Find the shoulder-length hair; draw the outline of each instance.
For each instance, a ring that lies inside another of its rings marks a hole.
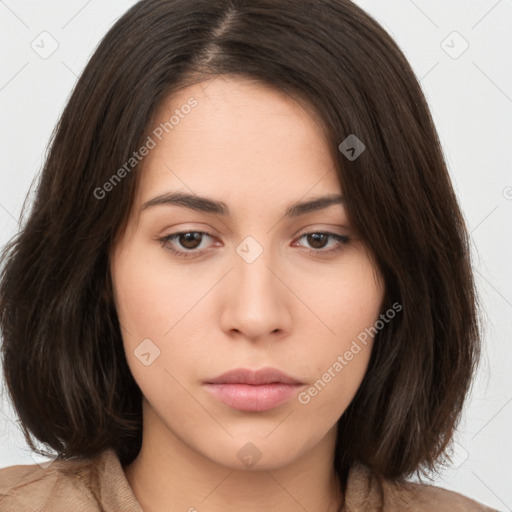
[[[480,336],[467,230],[451,184],[436,129],[417,78],[397,44],[374,19],[348,0],[143,0],[134,5],[107,33],[84,70],[55,129],[30,213],[19,234],[5,247],[0,285],[0,326],[3,334],[2,355],[6,384],[29,446],[34,449],[30,435],[54,449],[61,458],[94,455],[110,446],[127,465],[140,451],[142,431],[141,393],[127,364],[113,298],[109,263],[110,251],[125,225],[135,194],[139,165],[123,174],[122,183],[111,180],[145,143],[158,110],[169,95],[186,86],[220,75],[248,78],[281,90],[308,108],[321,125],[329,143],[350,218],[384,276],[386,292],[383,311],[398,302],[403,311],[377,334],[367,372],[355,398],[339,420],[334,469],[342,476],[357,460],[384,477],[398,479],[416,472],[435,469],[450,444],[470,388],[480,349]],[[357,159],[347,158],[338,147],[352,133],[367,147]]]

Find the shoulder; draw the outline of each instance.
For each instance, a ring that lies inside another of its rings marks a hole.
[[[35,464],[31,465],[15,465],[0,470],[0,512],[39,510],[65,510],[65,508],[82,511],[93,511],[100,510],[94,496],[90,491],[91,487],[91,467],[95,461],[91,459],[81,460],[56,460],[47,466]]]
[[[136,502],[126,481],[119,461],[114,451],[109,449],[94,457],[88,458],[55,460],[46,467],[37,464],[11,466],[0,470],[0,512],[70,512],[90,512],[119,510],[118,506],[128,507],[124,510],[141,510]]]
[[[347,512],[353,512],[361,510],[382,510],[383,512],[401,510],[412,512],[425,512],[434,510],[438,512],[497,512],[496,509],[490,508],[468,497],[453,491],[432,485],[407,481],[398,482],[377,477],[371,473],[367,466],[357,465],[350,471],[347,489]]]
[[[383,485],[385,492],[394,502],[406,504],[410,502],[412,510],[425,511],[435,510],[439,512],[495,512],[497,511],[462,494],[443,488],[431,485],[412,482],[407,482],[399,484],[387,481]]]

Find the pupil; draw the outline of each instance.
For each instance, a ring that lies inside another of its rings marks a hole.
[[[192,249],[196,248],[197,244],[194,245],[194,242],[197,242],[198,239],[200,239],[201,235],[200,233],[187,233],[183,235],[180,236],[185,239],[185,243],[182,243],[183,246],[187,248]]]
[[[312,243],[309,239],[308,242],[315,248],[322,248],[324,245],[325,240],[322,240],[327,236],[324,234],[313,234],[307,236],[314,241]]]

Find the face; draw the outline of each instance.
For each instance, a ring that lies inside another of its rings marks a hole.
[[[333,450],[336,423],[353,398],[366,372],[372,346],[371,336],[363,344],[361,334],[378,320],[384,292],[382,279],[348,219],[342,201],[335,199],[322,205],[290,209],[294,204],[343,195],[326,139],[310,115],[288,96],[267,87],[237,78],[218,77],[182,90],[167,101],[156,121],[142,166],[139,187],[128,224],[113,252],[111,271],[117,308],[128,364],[144,396],[144,436],[158,440],[160,448],[181,446],[206,459],[228,467],[249,468],[257,458],[257,469],[279,468],[324,445]],[[217,378],[232,369],[246,369],[227,378]],[[191,201],[173,198],[177,193],[193,196]],[[274,368],[290,378],[273,372],[249,372]],[[216,203],[200,202],[203,197]]]

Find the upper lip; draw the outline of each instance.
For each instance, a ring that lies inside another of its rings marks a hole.
[[[303,384],[300,381],[275,368],[267,367],[258,370],[254,370],[243,368],[238,368],[230,370],[215,378],[207,380],[206,383],[217,384],[240,384],[261,385],[273,383],[294,384]]]

